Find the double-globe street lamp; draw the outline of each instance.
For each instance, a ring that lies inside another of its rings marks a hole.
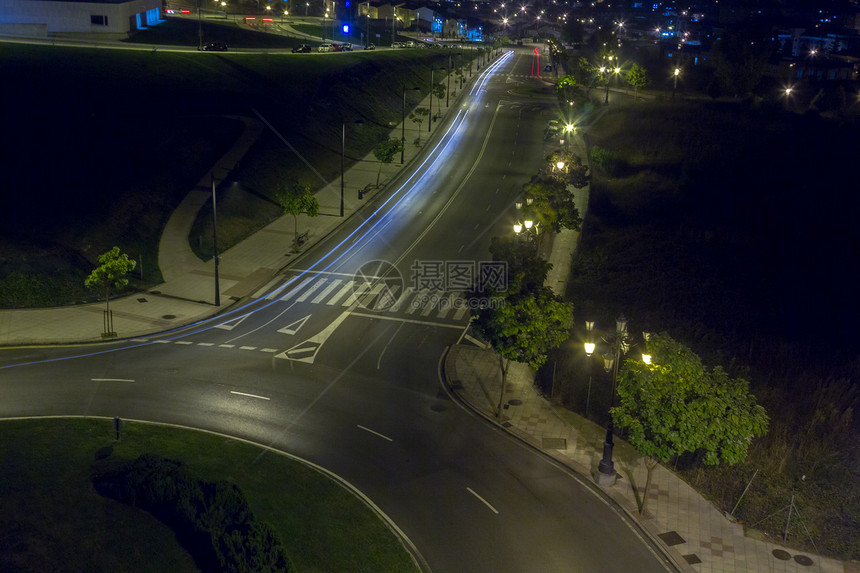
[[[604,353],[604,367],[607,373],[611,373],[611,384],[610,411],[614,404],[619,367],[622,357],[630,349],[630,339],[627,327],[627,320],[622,313],[616,320],[616,330],[610,338],[604,340],[609,346],[608,352]],[[610,415],[603,447],[603,454],[598,466],[597,483],[603,486],[614,485],[616,478],[616,474],[612,457],[614,445],[613,423]],[[586,323],[588,341],[584,343],[586,355],[590,358],[596,347],[592,337],[594,322],[590,321]],[[650,364],[652,356],[643,352],[642,359],[646,364]],[[646,342],[649,338],[650,334],[646,332],[642,334]],[[590,380],[589,383],[589,396],[587,401],[590,401]]]
[[[601,74],[607,74],[606,81],[605,100],[605,104],[608,105],[610,76],[609,78],[608,74],[610,73],[619,74],[621,70],[620,67],[611,68],[603,66],[600,69]]]

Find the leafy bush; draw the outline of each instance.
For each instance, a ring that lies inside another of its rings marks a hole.
[[[143,454],[134,461],[103,472],[93,478],[95,488],[101,494],[147,510],[175,530],[180,542],[186,547],[202,570],[232,572],[270,572],[291,570],[288,558],[275,532],[267,525],[256,520],[240,490],[233,484],[224,481],[206,482],[194,478],[180,462],[166,459],[150,454]]]
[[[590,150],[591,161],[609,175],[612,176],[616,175],[619,167],[619,160],[613,153],[608,150],[598,146],[594,146]]]

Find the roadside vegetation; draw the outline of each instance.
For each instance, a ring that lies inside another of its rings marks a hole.
[[[239,441],[200,432],[125,422],[118,442],[111,421],[92,419],[3,420],[0,435],[0,459],[4,460],[4,478],[0,482],[0,494],[4,510],[0,516],[0,571],[198,571],[194,559],[177,540],[189,538],[170,529],[166,505],[151,512],[99,494],[93,484],[94,477],[100,491],[131,492],[126,488],[110,488],[108,477],[115,482],[120,469],[138,468],[137,477],[161,480],[138,492],[138,507],[158,491],[169,492],[169,485],[184,480],[183,495],[192,495],[197,483],[215,482],[221,482],[220,493],[208,502],[222,504],[224,511],[205,514],[206,527],[225,526],[226,509],[244,506],[238,497],[245,497],[248,510],[280,540],[294,571],[416,571],[413,561],[400,542],[368,506],[326,476],[302,464]],[[144,453],[149,461],[163,457],[181,462],[180,466],[167,462],[151,465],[147,472],[140,472],[141,464],[127,465]],[[258,533],[267,528],[249,522],[249,527]],[[229,548],[229,540],[220,550]]]
[[[51,306],[95,301],[99,297],[85,288],[84,281],[100,254],[115,246],[138,262],[126,292],[150,288],[162,280],[157,264],[158,238],[172,211],[198,183],[207,184],[212,165],[233,143],[244,128],[236,116],[256,117],[255,109],[293,146],[292,150],[268,129],[231,174],[216,173],[216,179],[231,177],[219,193],[219,247],[226,249],[281,214],[274,194],[283,181],[296,181],[315,190],[339,173],[341,121],[364,120],[364,125],[347,131],[347,163],[363,156],[388,137],[390,126],[400,120],[402,93],[392,85],[428,89],[431,62],[447,58],[431,51],[359,52],[327,57],[287,54],[175,53],[159,51],[127,51],[3,44],[0,49],[5,81],[17,89],[4,91],[3,122],[8,138],[15,141],[0,158],[0,171],[6,191],[0,197],[0,308]],[[211,207],[204,207],[189,241],[203,259],[211,256]],[[409,110],[423,96],[417,91],[406,93]]]
[[[744,378],[772,421],[767,435],[753,440],[745,460],[730,468],[706,468],[696,453],[673,458],[669,465],[726,512],[732,511],[748,483],[750,487],[733,514],[746,525],[781,540],[793,495],[795,508],[788,532],[789,544],[843,558],[860,559],[860,427],[855,413],[860,405],[857,355],[852,340],[859,309],[851,269],[858,256],[860,233],[853,219],[860,202],[853,188],[860,175],[856,158],[857,125],[828,119],[814,112],[799,115],[767,102],[646,103],[629,104],[627,99],[590,126],[587,135],[594,178],[581,242],[574,259],[566,300],[574,302],[580,336],[585,337],[583,320],[596,320],[598,332],[610,332],[619,313],[628,315],[631,332],[664,331],[694,350],[708,367],[722,366],[730,377]],[[601,423],[608,421],[610,379],[598,357],[589,365],[579,342],[560,348],[542,372],[541,385],[567,405]],[[594,383],[589,395],[589,371]]]

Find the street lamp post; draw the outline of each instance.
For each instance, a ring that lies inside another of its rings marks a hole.
[[[434,81],[434,73],[436,68],[431,67],[430,97],[429,104],[429,110],[430,114],[428,118],[428,133],[431,131],[431,127],[433,120],[432,108],[433,90],[435,84]],[[437,69],[441,71],[446,69],[442,67]]]
[[[448,59],[447,87],[446,90],[446,110],[449,106],[450,86],[450,81],[452,66],[451,62],[452,58],[451,54],[449,54]]]
[[[589,418],[590,406],[590,396],[592,381],[591,359],[595,349],[595,344],[593,341],[593,335],[594,321],[587,321],[585,322],[587,334],[586,341],[584,347],[588,361],[588,367],[589,379],[587,392],[586,413],[586,418]]]
[[[342,122],[341,160],[340,165],[341,170],[340,187],[340,217],[344,217],[344,179],[345,173],[344,168],[345,146],[345,126],[347,122]],[[357,120],[349,123],[360,125],[363,124],[363,120]]]
[[[402,126],[401,149],[401,165],[404,164],[404,156],[406,139],[405,136],[405,119],[406,93],[407,89],[404,85],[401,91],[403,91],[402,100]],[[420,88],[408,88],[410,90],[417,90]]]
[[[215,296],[215,306],[220,306],[219,264],[220,260],[217,243],[217,214],[216,191],[214,173],[211,173],[211,180],[212,201],[213,209],[213,239],[214,261]]]
[[[627,334],[627,321],[622,313],[616,320],[616,331],[611,341],[610,353],[604,355],[604,364],[606,371],[612,373],[612,378],[610,404],[610,409],[614,406],[614,402],[619,364],[622,354],[626,352],[629,346]],[[617,479],[612,458],[614,444],[613,435],[613,423],[610,417],[603,446],[603,455],[598,465],[598,473],[597,480],[600,485],[613,485]]]

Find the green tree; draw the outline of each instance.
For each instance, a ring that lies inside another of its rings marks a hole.
[[[652,356],[651,365],[635,359],[627,359],[619,375],[618,386],[619,405],[611,409],[612,420],[616,426],[627,430],[627,439],[646,459],[647,478],[640,506],[641,514],[645,511],[653,470],[658,462],[668,463],[672,457],[690,452],[700,455],[705,465],[734,464],[743,460],[753,437],[762,435],[767,431],[768,415],[749,392],[748,382],[740,378],[733,379],[719,366],[709,372],[696,354],[666,334],[652,336],[647,347]]]
[[[418,107],[413,110],[409,115],[409,119],[414,123],[418,125],[418,136],[415,142],[416,145],[420,145],[422,129],[421,128],[425,117],[429,116],[430,112],[429,108]]]
[[[551,177],[537,177],[524,186],[524,196],[527,201],[531,199],[524,214],[531,215],[540,225],[544,229],[550,229],[554,232],[559,232],[563,229],[579,229],[582,221],[574,200],[574,196],[567,190],[566,181]]]
[[[489,342],[498,355],[502,379],[499,402],[496,412],[497,417],[501,416],[506,380],[511,361],[527,364],[533,368],[538,368],[545,362],[548,354],[568,338],[573,321],[573,305],[555,296],[549,288],[541,286],[532,291],[512,291],[501,299],[496,292],[492,300],[499,302],[472,311],[473,320],[472,325],[476,332]]]
[[[715,67],[715,74],[722,87],[736,98],[744,96],[751,92],[759,83],[767,67],[772,45],[762,37],[761,33],[752,28],[746,28],[727,32],[722,38],[715,43],[712,52],[712,61]]]
[[[547,156],[545,170],[546,176],[554,177],[578,189],[583,188],[589,184],[590,180],[589,167],[583,164],[582,159],[577,155],[570,151],[554,152]],[[565,165],[560,169],[558,167],[559,161]]]
[[[560,104],[563,108],[567,108],[568,102],[574,102],[576,98],[577,83],[573,75],[567,75],[558,79],[556,86],[556,93]]]
[[[649,82],[646,70],[638,64],[634,63],[626,75],[626,80],[629,86],[634,87],[634,98],[638,97],[638,90],[647,86]]]
[[[437,113],[434,117],[434,121],[441,113],[441,100],[445,97],[446,93],[446,87],[444,83],[440,82],[435,84],[432,88],[433,95],[436,99],[437,103]]]
[[[309,185],[302,185],[295,181],[283,185],[282,190],[276,193],[276,199],[286,215],[292,215],[294,219],[294,248],[297,253],[299,248],[298,242],[297,221],[298,215],[305,214],[311,217],[316,217],[319,213],[319,204],[316,198],[313,194]]]
[[[600,72],[599,67],[595,65],[588,59],[584,57],[580,57],[576,62],[577,70],[575,73],[579,79],[578,83],[585,91],[586,100],[589,98],[591,89],[598,87],[601,83],[603,76]]]
[[[136,265],[136,261],[129,259],[128,255],[120,252],[119,246],[115,246],[98,257],[99,266],[95,268],[85,280],[85,286],[90,289],[104,289],[107,313],[110,317],[110,290],[112,286],[118,290],[124,288],[128,283],[126,276]],[[112,321],[108,323],[107,333],[113,333]]]
[[[389,139],[379,143],[373,150],[374,155],[379,162],[376,185],[378,187],[381,174],[382,165],[391,163],[395,155],[401,151],[402,147],[402,142],[398,139]]]
[[[544,285],[548,273],[552,265],[538,256],[537,251],[533,245],[517,237],[509,236],[495,237],[491,240],[490,251],[493,261],[503,261],[507,263],[506,290],[507,297],[516,293],[523,295],[537,291]]]

